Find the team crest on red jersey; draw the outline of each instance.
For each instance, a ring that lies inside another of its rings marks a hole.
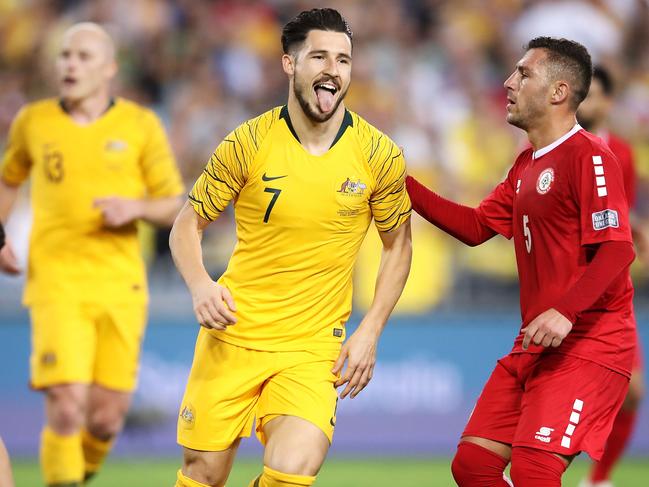
[[[537,181],[536,187],[538,194],[545,194],[549,191],[554,180],[554,172],[552,168],[547,168],[541,172]]]

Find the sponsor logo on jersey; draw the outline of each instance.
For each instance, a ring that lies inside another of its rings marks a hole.
[[[552,168],[547,168],[541,172],[537,181],[536,189],[539,194],[545,194],[549,191],[554,180],[554,172]]]
[[[618,214],[616,210],[606,209],[598,212],[592,213],[592,217],[593,229],[597,231],[602,230],[606,228],[618,228],[619,226]]]
[[[125,151],[127,147],[127,143],[121,140],[108,140],[105,145],[105,150],[109,152],[121,152]]]
[[[195,423],[195,410],[191,404],[185,404],[180,413],[180,418],[183,422],[183,426],[187,429],[192,429]]]
[[[362,196],[367,188],[366,184],[359,179],[354,180],[348,177],[342,184],[341,182],[340,189],[336,191],[342,195],[349,196],[358,197]]]
[[[550,443],[551,439],[551,435],[554,430],[553,428],[545,427],[546,426],[539,428],[539,431],[537,431],[534,438],[542,442],[546,443]]]

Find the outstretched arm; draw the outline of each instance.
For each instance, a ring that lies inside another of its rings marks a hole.
[[[347,361],[346,371],[336,383],[336,387],[348,384],[340,395],[341,399],[350,394],[353,399],[371,380],[376,360],[376,350],[379,338],[387,321],[403,290],[409,273],[412,255],[410,218],[394,231],[390,232],[379,232],[383,245],[383,249],[377,278],[374,298],[370,308],[357,329],[342,347],[339,357],[334,366],[333,373],[337,374],[341,373],[345,361]]]
[[[455,203],[440,196],[427,188],[411,176],[407,176],[406,185],[414,210],[428,221],[455,238],[470,246],[476,246],[485,242],[497,234],[496,232],[479,220],[476,209]]]

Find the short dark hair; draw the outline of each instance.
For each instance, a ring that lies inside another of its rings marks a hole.
[[[538,37],[531,40],[526,47],[526,50],[535,49],[545,49],[548,54],[548,60],[554,67],[555,72],[563,75],[567,74],[572,83],[573,93],[572,105],[576,109],[581,102],[586,98],[589,90],[593,72],[591,56],[586,48],[580,43],[562,38],[542,37]]]
[[[345,33],[352,42],[353,34],[347,22],[337,10],[330,8],[315,8],[310,10],[302,12],[284,26],[281,39],[283,51],[286,55],[295,45],[303,43],[311,30],[321,30]]]
[[[593,70],[593,80],[598,80],[602,87],[604,94],[610,97],[614,94],[615,90],[615,84],[612,75],[608,69],[601,65],[596,65]]]

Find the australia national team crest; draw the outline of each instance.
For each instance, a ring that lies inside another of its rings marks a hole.
[[[347,196],[358,197],[362,196],[367,188],[366,184],[357,178],[355,179],[347,177],[345,181],[341,183],[337,193]]]
[[[550,189],[554,180],[554,172],[552,168],[547,168],[541,172],[537,181],[536,187],[538,194],[546,194]]]

